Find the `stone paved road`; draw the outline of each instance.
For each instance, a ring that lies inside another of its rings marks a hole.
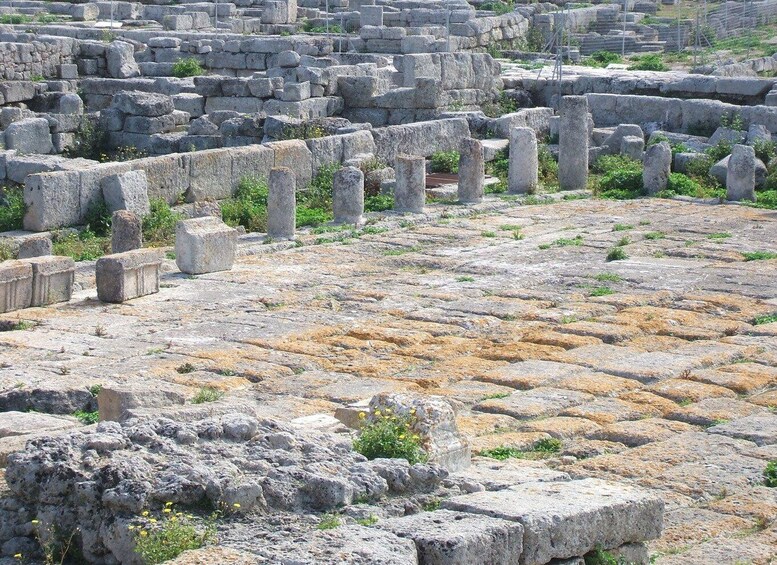
[[[121,305],[101,305],[88,287],[67,305],[2,316],[40,322],[30,330],[0,333],[0,402],[2,410],[29,408],[30,398],[49,398],[55,410],[90,386],[180,386],[190,395],[206,384],[224,389],[227,395],[215,404],[250,401],[260,413],[286,419],[333,410],[385,390],[438,393],[456,401],[459,423],[477,451],[503,445],[525,450],[542,437],[563,440],[562,456],[546,461],[526,461],[526,466],[558,465],[574,476],[592,476],[631,482],[660,491],[667,502],[664,537],[651,545],[658,563],[768,563],[777,559],[777,489],[761,486],[766,461],[777,458],[777,323],[753,324],[755,318],[777,312],[777,260],[745,261],[744,252],[777,251],[777,212],[653,199],[629,202],[574,200],[539,206],[493,205],[465,218],[459,206],[416,225],[409,218],[344,242],[308,245],[343,234],[307,235],[305,245],[271,253],[259,243],[248,244],[233,271],[189,278],[168,271],[160,294]],[[628,259],[609,262],[604,257],[620,241]]]

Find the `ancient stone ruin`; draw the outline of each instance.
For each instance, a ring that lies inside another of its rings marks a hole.
[[[67,563],[132,564],[179,563],[630,565],[773,563],[777,558],[777,138],[777,1],[636,0],[583,3],[488,0],[260,0],[165,2],[0,0],[0,565]]]

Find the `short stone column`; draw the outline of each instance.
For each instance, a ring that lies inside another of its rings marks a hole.
[[[175,242],[176,264],[181,271],[188,274],[201,274],[229,270],[233,267],[237,243],[237,231],[224,223],[221,219],[209,216],[179,221],[176,226],[176,238]]]
[[[538,146],[535,132],[532,128],[524,127],[516,127],[510,131],[509,150],[508,192],[512,194],[535,194],[538,184]]]
[[[479,203],[483,200],[484,192],[485,169],[484,166],[484,153],[482,144],[479,140],[471,138],[466,138],[461,142],[460,149],[458,180],[458,201],[465,204],[474,204]]]
[[[128,210],[118,210],[112,214],[111,227],[111,243],[112,253],[121,253],[142,248],[143,242],[141,218],[136,214]]]
[[[28,262],[13,260],[0,261],[0,313],[3,313],[30,307],[32,301],[33,279],[33,271],[32,267]]]
[[[140,249],[118,254],[108,255],[97,260],[96,267],[96,282],[98,297],[101,302],[118,303],[135,298],[159,292],[159,279],[162,255],[158,249]]]
[[[666,189],[671,169],[672,155],[671,148],[668,142],[664,141],[650,146],[645,153],[643,161],[644,166],[643,173],[643,184],[646,194],[650,195],[654,195]]]
[[[33,277],[32,297],[31,306],[40,307],[61,302],[68,302],[72,295],[75,271],[75,261],[70,257],[48,255],[50,256],[36,257],[23,260],[32,266]]]
[[[334,222],[340,224],[352,224],[357,225],[361,223],[364,210],[364,173],[356,167],[344,167],[333,174],[333,208]]]
[[[589,134],[588,123],[588,104],[585,96],[564,96],[561,101],[559,127],[559,168],[558,177],[561,190],[582,190],[587,187]]]
[[[267,210],[268,220],[267,234],[271,239],[286,240],[293,239],[295,235],[296,221],[296,180],[294,172],[289,168],[285,167],[271,168],[269,179],[269,189]]]
[[[396,179],[394,199],[394,210],[398,212],[422,213],[425,202],[425,186],[426,178],[425,161],[424,157],[401,154],[396,157],[395,165]]]
[[[633,160],[642,161],[645,143],[643,138],[639,136],[625,136],[621,139],[620,154]]]
[[[755,170],[756,168],[754,148],[752,146],[740,145],[734,145],[728,163],[726,178],[726,199],[732,201],[737,201],[746,200],[755,201]]]

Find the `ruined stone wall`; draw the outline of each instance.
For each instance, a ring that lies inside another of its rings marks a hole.
[[[73,63],[75,57],[78,53],[78,42],[65,38],[26,34],[0,33],[0,80],[30,80],[40,78],[57,78],[57,65]]]

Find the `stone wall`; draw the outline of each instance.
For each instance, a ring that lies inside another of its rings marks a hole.
[[[597,127],[616,126],[623,123],[648,124],[658,124],[662,130],[687,132],[697,130],[715,130],[720,124],[722,117],[737,114],[742,118],[745,129],[752,124],[761,124],[773,133],[777,133],[777,107],[763,106],[740,106],[711,100],[670,98],[629,95],[597,94],[587,94],[589,109]]]
[[[0,33],[0,80],[29,80],[41,78],[58,78],[58,66],[62,64],[71,64],[78,53],[78,42],[68,38],[44,36],[38,36],[31,34]]]

